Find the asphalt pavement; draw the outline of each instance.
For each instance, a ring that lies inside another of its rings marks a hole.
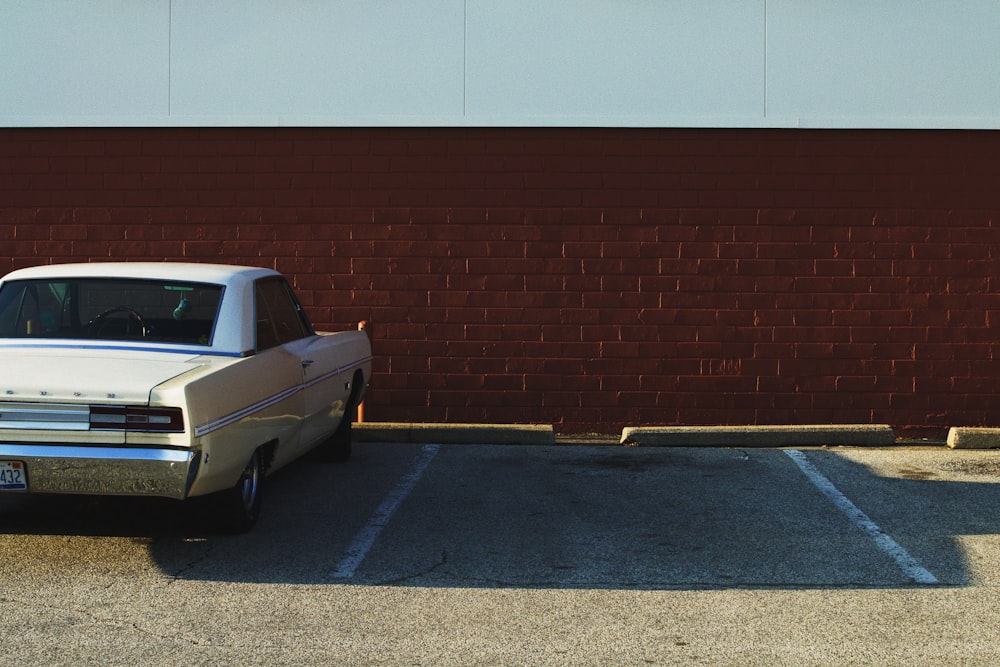
[[[1000,451],[949,449],[945,447],[627,447],[607,443],[569,444],[449,444],[437,442],[357,442],[354,459],[343,466],[300,461],[267,480],[265,514],[251,534],[215,536],[198,503],[142,499],[0,496],[0,632],[7,638],[11,658],[23,664],[188,665],[316,665],[899,664],[996,664],[1000,658],[1000,616],[995,602],[1000,574]]]

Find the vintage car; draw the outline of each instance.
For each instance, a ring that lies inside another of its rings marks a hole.
[[[310,451],[329,460],[345,460],[351,455],[351,423],[370,379],[372,355],[367,333],[355,329],[331,333],[316,333],[288,283],[280,274],[268,269],[205,264],[111,262],[42,266],[14,271],[0,280],[0,492],[157,496],[179,499],[212,494],[206,503],[224,530],[239,532],[252,528],[260,512],[261,486],[265,476]]]

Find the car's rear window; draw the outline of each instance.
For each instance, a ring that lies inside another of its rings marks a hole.
[[[136,341],[140,340],[197,345],[211,345],[223,289],[220,285],[174,281],[91,278],[56,278],[6,282],[0,289],[0,338],[63,338]]]

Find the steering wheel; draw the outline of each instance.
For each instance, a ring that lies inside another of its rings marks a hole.
[[[142,338],[146,336],[148,332],[148,328],[139,313],[131,308],[123,306],[118,306],[107,309],[99,314],[86,325],[88,331],[97,336],[101,335],[102,330],[107,324],[107,318],[117,313],[125,313],[130,321],[134,320],[139,326]],[[130,331],[130,327],[126,326],[126,334]]]

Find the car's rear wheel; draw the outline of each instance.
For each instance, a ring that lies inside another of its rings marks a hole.
[[[346,405],[344,414],[338,427],[328,439],[318,447],[317,454],[320,460],[339,463],[348,461],[352,454],[352,425],[357,416],[360,392],[363,385],[363,378],[358,372],[353,379],[353,389]]]
[[[352,423],[356,418],[357,410],[357,406],[351,405],[345,413],[337,429],[331,437],[330,441],[327,445],[329,453],[329,460],[336,462],[345,462],[350,459],[352,452]]]
[[[352,426],[357,410],[356,406],[348,406],[337,429],[331,434],[327,440],[317,447],[314,454],[318,460],[326,462],[340,463],[348,461],[352,454]]]
[[[219,493],[216,498],[217,522],[220,530],[230,533],[243,533],[251,529],[258,520],[261,507],[261,490],[263,479],[263,454],[258,448],[253,454],[237,483],[232,487]]]

